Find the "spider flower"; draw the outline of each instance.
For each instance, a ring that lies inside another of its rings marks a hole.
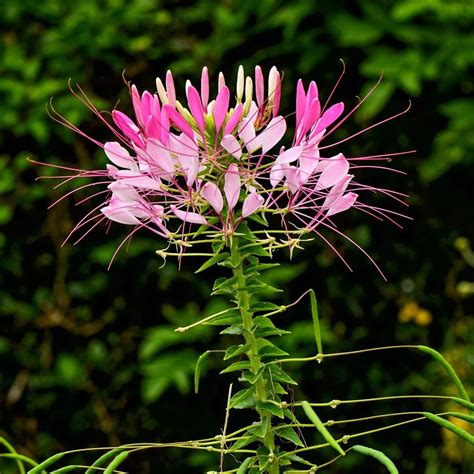
[[[403,153],[384,154],[361,157],[347,157],[341,153],[326,153],[352,137],[347,137],[335,143],[325,143],[334,131],[366,100],[367,96],[345,115],[343,102],[328,105],[335,88],[326,102],[321,103],[317,86],[313,80],[306,89],[300,79],[297,84],[295,112],[285,117],[279,113],[282,88],[282,76],[275,66],[270,71],[266,82],[262,69],[257,65],[253,77],[245,76],[242,66],[238,69],[236,89],[231,91],[223,75],[219,74],[217,88],[212,98],[207,67],[203,68],[198,88],[187,80],[184,96],[177,96],[172,72],[168,71],[164,80],[156,79],[157,92],[139,91],[133,84],[130,88],[133,116],[118,110],[112,110],[112,123],[106,120],[83,93],[76,95],[114,132],[115,140],[103,143],[90,139],[102,148],[109,161],[105,170],[88,171],[74,170],[63,178],[101,177],[99,185],[106,185],[107,191],[96,193],[106,199],[73,228],[73,233],[104,221],[111,221],[133,227],[129,235],[133,235],[137,229],[145,228],[170,241],[192,244],[193,232],[203,226],[210,232],[228,237],[237,231],[242,222],[250,220],[264,228],[269,236],[275,231],[286,236],[288,245],[305,233],[313,232],[325,239],[318,228],[324,227],[343,235],[331,217],[352,208],[360,210],[380,219],[387,218],[393,222],[403,214],[364,203],[361,198],[362,194],[380,193],[403,203],[401,193],[360,183],[355,179],[358,169],[364,167],[387,169],[383,166],[359,165],[361,161],[390,160],[390,156]],[[84,134],[61,116],[57,115],[63,123],[79,133]],[[394,116],[372,125],[369,129],[386,122]],[[292,135],[286,132],[289,127],[295,131]]]

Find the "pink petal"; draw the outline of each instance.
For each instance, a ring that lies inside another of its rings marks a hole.
[[[168,114],[164,108],[162,108],[161,113],[161,129],[160,136],[161,134],[161,139],[160,141],[165,145],[167,145],[169,140],[169,126],[170,126]]]
[[[142,94],[141,100],[142,108],[142,114],[144,120],[147,116],[148,116],[153,113],[153,95],[148,92],[149,91],[144,91]]]
[[[273,99],[272,114],[273,117],[276,117],[278,115],[281,97],[281,79],[280,74],[278,71],[276,81],[277,81]]]
[[[130,155],[128,151],[117,142],[106,142],[104,145],[104,150],[107,156],[112,163],[123,168],[131,169],[136,164]]]
[[[203,111],[201,99],[198,92],[192,85],[187,88],[187,92],[188,104],[192,115],[196,121],[198,127],[202,135],[204,134],[205,122],[204,113]]]
[[[329,127],[333,123],[340,117],[344,110],[344,103],[340,102],[340,103],[335,104],[328,109],[322,116],[315,128],[314,133],[318,133],[320,131]]]
[[[177,209],[175,205],[171,205],[170,208],[171,210],[175,215],[177,217],[183,221],[188,223],[201,224],[206,224],[207,222],[205,218],[199,214],[193,212],[187,211],[183,211],[179,209]]]
[[[349,192],[336,200],[331,206],[328,211],[326,215],[329,216],[342,212],[347,210],[353,206],[358,197],[357,193]]]
[[[145,131],[147,138],[154,138],[159,140],[161,136],[161,125],[159,121],[155,116],[151,115],[149,115],[146,120],[145,125]]]
[[[239,159],[241,158],[242,152],[240,145],[238,141],[234,136],[229,134],[230,135],[225,135],[221,141],[221,146],[230,154],[236,158]]]
[[[342,154],[338,154],[336,159],[327,166],[322,172],[318,180],[316,187],[318,190],[327,188],[332,186],[339,182],[348,173],[349,169],[349,163]]]
[[[305,111],[306,105],[306,96],[302,80],[300,78],[297,83],[296,100],[296,129],[298,129],[300,123]]]
[[[232,163],[229,167],[225,175],[224,191],[229,208],[229,211],[233,209],[238,201],[240,193],[241,183],[240,177],[238,169],[236,165]]]
[[[144,124],[143,108],[139,93],[135,85],[132,85],[131,89],[131,93],[132,103],[138,123],[142,125]]]
[[[244,219],[256,211],[262,206],[264,202],[264,198],[260,195],[254,192],[246,197],[243,203],[242,212],[242,216]]]
[[[259,107],[263,106],[264,100],[264,79],[262,71],[262,70],[258,64],[255,68],[255,80],[256,100]]]
[[[228,120],[225,126],[224,130],[223,135],[227,135],[233,132],[240,120],[242,115],[243,110],[243,106],[242,103],[239,103],[234,110]]]
[[[228,111],[229,105],[230,93],[228,88],[224,84],[220,89],[216,98],[213,114],[216,129],[216,133],[219,133]]]
[[[205,110],[206,108],[208,103],[209,95],[209,80],[208,69],[207,67],[203,67],[201,75],[201,95],[202,105]]]
[[[165,110],[169,117],[173,122],[175,126],[188,136],[189,138],[194,139],[194,132],[192,128],[180,114],[171,106],[171,105],[167,104],[163,106],[163,110]]]
[[[217,185],[211,182],[207,182],[201,189],[201,194],[203,198],[207,200],[217,213],[220,214],[223,208],[223,199],[222,194]]]
[[[133,121],[127,116],[121,112],[113,109],[112,113],[112,117],[115,123],[121,130],[127,138],[128,138],[134,143],[140,146],[143,146],[143,141],[139,133],[139,129]]]

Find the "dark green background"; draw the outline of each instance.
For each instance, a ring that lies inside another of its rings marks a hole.
[[[108,236],[100,229],[76,246],[59,246],[71,228],[92,204],[78,209],[70,199],[47,211],[47,206],[62,193],[47,180],[35,181],[38,174],[54,174],[50,169],[32,166],[25,158],[92,169],[102,166],[105,158],[93,146],[49,119],[44,106],[53,95],[55,108],[102,142],[112,137],[68,91],[68,79],[80,85],[101,109],[111,109],[120,98],[122,111],[130,111],[122,73],[139,87],[153,90],[155,77],[173,69],[181,95],[186,78],[197,81],[202,66],[207,64],[214,78],[221,69],[232,85],[239,63],[250,71],[259,63],[267,73],[274,64],[284,71],[282,110],[292,112],[296,79],[317,80],[322,96],[327,96],[339,74],[342,57],[348,70],[335,98],[352,105],[384,72],[383,82],[365,106],[344,127],[341,136],[402,110],[411,98],[412,110],[405,117],[362,135],[340,150],[348,154],[381,153],[417,148],[417,155],[394,158],[393,165],[409,174],[405,176],[366,172],[367,181],[409,193],[412,218],[403,231],[353,212],[338,216],[338,224],[376,259],[390,279],[386,284],[356,248],[327,234],[356,269],[352,275],[322,242],[315,241],[267,278],[286,289],[279,302],[291,302],[308,286],[317,290],[327,351],[333,352],[380,345],[424,343],[443,351],[474,394],[474,327],[472,307],[474,257],[468,248],[473,229],[472,192],[473,187],[474,109],[472,72],[474,63],[473,4],[469,0],[331,1],[222,1],[82,0],[77,2],[1,0],[0,32],[0,433],[22,452],[39,459],[65,449],[143,441],[169,441],[218,434],[223,422],[229,377],[218,377],[219,359],[211,359],[199,396],[192,395],[191,380],[194,363],[202,351],[232,343],[232,339],[217,338],[214,328],[205,327],[178,337],[173,329],[219,308],[222,302],[208,299],[212,275],[196,278],[192,272],[199,262],[185,262],[181,273],[171,261],[164,269],[153,251],[164,245],[143,233],[132,242],[128,252],[121,252],[109,272],[106,267],[125,230],[117,225]],[[455,394],[444,373],[425,356],[412,352],[387,352],[302,367],[295,376],[302,382],[295,396],[315,401],[415,393]],[[472,449],[426,422],[359,440],[363,444],[382,449],[398,463],[401,472],[436,474],[473,473],[474,461]],[[217,468],[217,459],[208,455],[156,450],[134,457],[126,467],[131,473],[198,472]],[[283,344],[297,355],[312,355],[315,351],[309,320],[309,305],[305,303],[281,317],[281,325],[294,331]],[[322,419],[352,417],[399,410],[446,410],[443,402],[422,404],[412,400],[320,412]],[[384,472],[377,466],[353,454],[327,472]],[[410,315],[406,305],[431,312],[432,322],[426,326]],[[374,423],[335,429],[337,435],[378,425]],[[324,450],[313,459],[322,463],[333,455]],[[1,473],[15,472],[12,465],[0,462]],[[234,413],[230,427],[241,424]]]

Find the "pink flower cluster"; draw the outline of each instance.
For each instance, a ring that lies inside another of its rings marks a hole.
[[[352,137],[324,146],[320,145],[355,109],[343,116],[344,105],[341,101],[329,107],[321,104],[316,83],[312,81],[306,89],[301,80],[297,83],[293,138],[287,147],[281,144],[287,130],[287,119],[279,113],[281,93],[281,74],[274,66],[270,71],[266,85],[261,68],[257,65],[253,78],[245,76],[243,68],[239,67],[235,92],[231,93],[223,75],[219,75],[216,95],[212,101],[207,67],[202,70],[199,90],[188,81],[186,85],[186,101],[177,100],[173,75],[168,71],[165,81],[156,80],[157,92],[140,92],[132,85],[130,91],[135,116],[131,118],[117,109],[112,112],[113,126],[107,123],[117,138],[104,144],[93,141],[103,148],[110,162],[104,171],[80,171],[76,177],[102,177],[108,188],[106,200],[76,226],[75,230],[92,222],[94,226],[104,219],[136,227],[133,231],[145,227],[165,238],[178,233],[188,233],[192,225],[207,226],[214,231],[229,235],[235,231],[243,220],[258,215],[260,223],[273,216],[285,231],[315,231],[322,224],[334,230],[331,216],[355,207],[380,218],[390,218],[392,211],[359,203],[359,191],[380,192],[400,201],[400,193],[355,183],[353,172],[358,167],[353,160],[386,160],[389,155],[374,155],[369,157],[347,158],[341,153],[324,157],[324,151]],[[86,104],[104,121],[103,116],[85,99]]]

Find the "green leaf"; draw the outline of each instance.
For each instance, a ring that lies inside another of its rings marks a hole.
[[[227,349],[224,356],[224,361],[242,354],[248,351],[250,347],[249,344],[240,344],[238,345],[233,345],[228,348]]]
[[[332,447],[340,454],[344,457],[345,452],[333,437],[321,421],[311,406],[307,401],[303,401],[301,405],[305,413],[308,418],[315,426],[317,430],[321,433],[323,437],[329,444]]]
[[[270,368],[271,380],[273,381],[290,384],[293,385],[297,385],[297,382],[294,380],[281,369],[278,365],[274,364],[270,364],[268,367]]]
[[[257,409],[266,411],[279,418],[283,419],[284,417],[283,409],[279,406],[272,402],[268,401],[260,401],[258,402],[257,403]]]
[[[258,354],[262,357],[279,357],[288,356],[289,354],[276,346],[272,344],[267,341],[267,344],[259,349]]]
[[[470,444],[474,446],[474,436],[469,433],[463,429],[451,422],[437,415],[427,412],[421,412],[425,417],[431,421],[445,428],[454,433],[461,438]]]
[[[107,467],[104,471],[104,474],[112,474],[119,465],[128,457],[129,453],[128,451],[124,451],[116,456]]]
[[[235,442],[231,447],[231,450],[237,450],[242,448],[258,440],[259,439],[255,436],[245,436]]]
[[[242,324],[232,324],[231,326],[221,331],[220,334],[236,335],[240,335],[243,333],[243,329],[241,325]]]
[[[258,373],[255,373],[249,370],[244,371],[239,379],[239,381],[246,381],[253,385],[259,380],[265,370],[265,366],[261,366],[257,372]]]
[[[291,442],[295,445],[300,447],[304,447],[303,443],[299,438],[297,434],[293,428],[289,427],[285,427],[279,428],[277,426],[276,434],[280,437],[290,441]]]
[[[316,297],[314,292],[311,288],[310,293],[311,309],[313,324],[313,328],[317,347],[318,353],[322,354],[321,330],[320,329],[319,317]]]
[[[247,370],[251,368],[251,365],[249,361],[240,361],[232,364],[226,368],[221,371],[220,374],[229,373],[235,371],[243,370]]]
[[[383,452],[367,447],[360,445],[355,445],[351,448],[355,451],[366,456],[370,456],[377,460],[383,465],[385,466],[390,474],[398,474],[398,470],[394,464]]]
[[[196,363],[194,373],[194,388],[196,395],[198,392],[199,388],[199,384],[201,369],[201,365],[204,359],[206,359],[210,353],[210,351],[207,351],[200,355]]]
[[[268,423],[265,423],[265,425],[261,422],[255,422],[252,427],[248,429],[248,432],[258,437],[263,439],[268,431]]]
[[[281,307],[273,303],[259,302],[258,302],[256,303],[250,307],[249,311],[253,313],[256,312],[271,312],[279,309]]]
[[[255,406],[255,391],[254,387],[249,387],[249,388],[241,390],[233,395],[230,400],[229,407],[236,409],[243,409],[250,408]]]
[[[227,314],[215,317],[210,320],[205,322],[204,324],[207,325],[213,326],[232,325],[237,323],[241,321],[241,317],[236,315],[232,315],[232,312],[231,314]]]
[[[227,251],[222,253],[218,253],[212,257],[210,258],[195,271],[196,275],[197,274],[224,260],[230,257],[230,255]]]
[[[421,351],[430,355],[444,368],[448,375],[451,380],[456,387],[462,398],[470,403],[469,397],[460,379],[456,373],[454,369],[444,357],[436,350],[424,345],[420,345],[416,347]]]

